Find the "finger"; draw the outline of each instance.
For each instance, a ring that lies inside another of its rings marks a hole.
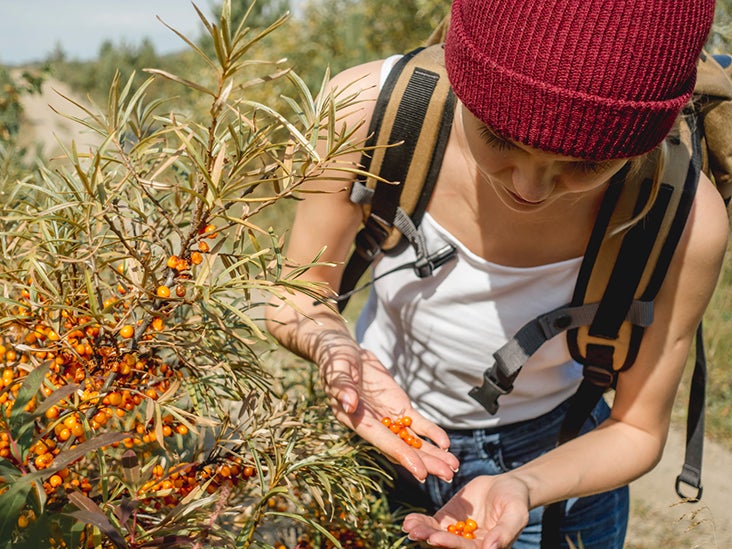
[[[445,431],[434,423],[422,417],[419,413],[415,411],[413,417],[412,429],[420,435],[429,439],[438,447],[443,450],[447,450],[450,445],[450,439]]]
[[[479,547],[479,541],[472,539],[465,538],[459,535],[450,533],[444,530],[439,530],[434,532],[425,540],[430,545],[440,547],[455,549],[474,549]]]
[[[513,542],[519,535],[527,523],[527,519],[523,519],[522,513],[506,513],[494,526],[487,530],[480,529],[475,534],[479,536],[484,532],[482,547],[489,548],[496,548],[511,547]]]
[[[460,465],[460,463],[457,457],[450,452],[437,447],[429,443],[424,443],[418,450],[426,456],[423,459],[445,464],[450,472],[450,478],[452,478],[452,474],[458,472]]]
[[[449,480],[453,477],[448,465],[444,464],[440,467],[437,459],[430,458],[431,467],[429,469],[423,460],[427,455],[412,448],[375,418],[373,413],[367,411],[363,401],[354,414],[336,413],[336,418],[378,449],[392,461],[401,465],[419,481],[423,482],[432,469]],[[438,448],[435,452],[442,452]]]
[[[469,549],[477,547],[476,542],[448,532],[443,528],[440,525],[434,518],[419,514],[409,514],[404,520],[402,530],[407,533],[410,540],[417,541],[426,541],[431,545],[440,547]]]
[[[343,410],[347,415],[353,413],[357,410],[359,403],[359,395],[360,373],[357,365],[348,360],[333,360],[323,367],[321,373],[325,386],[330,397],[335,400],[338,406],[331,406],[335,409],[337,407]]]
[[[435,533],[438,529],[439,525],[435,519],[429,516],[417,513],[410,513],[404,518],[401,530],[408,534],[409,539],[415,541],[421,540],[422,541],[427,540],[431,534]]]

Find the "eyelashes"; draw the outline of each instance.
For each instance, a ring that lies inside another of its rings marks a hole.
[[[480,136],[485,143],[499,151],[507,151],[518,148],[512,142],[499,136],[486,126],[482,126],[479,130]],[[601,162],[591,161],[579,160],[574,162],[568,162],[568,166],[573,170],[581,173],[590,174],[598,174],[603,172],[612,166],[612,161],[599,161]]]
[[[499,150],[503,151],[512,149],[514,146],[511,142],[502,138],[497,135],[486,126],[482,126],[479,131],[480,131],[480,135],[484,142],[489,145],[494,147]]]

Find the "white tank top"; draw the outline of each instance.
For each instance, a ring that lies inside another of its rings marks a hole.
[[[581,258],[529,268],[508,267],[489,262],[474,254],[426,214],[421,225],[430,253],[450,243],[458,249],[457,257],[441,267],[431,276],[419,279],[411,268],[392,273],[375,282],[366,305],[357,323],[356,334],[363,347],[374,352],[406,391],[416,408],[434,422],[446,428],[457,429],[489,428],[533,418],[549,411],[566,399],[575,391],[582,377],[581,366],[570,358],[565,335],[561,334],[545,343],[528,361],[519,374],[512,392],[499,398],[500,408],[494,417],[467,394],[473,386],[482,384],[483,371],[492,365],[492,354],[526,323],[534,318],[569,302],[581,263]],[[373,266],[373,277],[415,259],[413,249],[408,245],[398,254],[381,256]]]

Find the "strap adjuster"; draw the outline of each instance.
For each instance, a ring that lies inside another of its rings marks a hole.
[[[700,471],[695,468],[688,466],[688,464],[684,464],[681,472],[677,477],[675,483],[675,489],[678,496],[687,502],[694,503],[700,501],[702,496],[703,490],[701,479]],[[691,497],[684,494],[681,489],[681,485],[682,483],[697,490],[696,496]]]
[[[472,388],[469,392],[468,395],[481,404],[491,415],[495,415],[498,410],[499,406],[497,401],[500,396],[508,393],[513,389],[513,385],[503,389],[499,384],[499,382],[494,376],[495,364],[494,368],[484,371],[483,380],[483,384]]]
[[[616,376],[615,372],[601,367],[589,365],[585,365],[583,368],[583,374],[584,378],[594,385],[599,387],[603,387],[607,388],[612,386],[615,381]]]
[[[413,266],[416,275],[420,278],[425,278],[432,275],[435,270],[456,256],[457,252],[456,248],[450,244],[448,244],[435,252],[426,256],[418,257]]]
[[[371,261],[381,250],[381,246],[388,236],[389,232],[383,223],[376,219],[374,215],[370,215],[367,219],[362,229],[357,234],[355,240],[356,250],[358,254],[366,260]]]

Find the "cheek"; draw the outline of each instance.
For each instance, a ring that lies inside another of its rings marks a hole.
[[[581,170],[566,168],[562,174],[562,181],[565,187],[571,192],[580,192],[592,190],[605,185],[622,167],[625,162],[619,162],[617,165],[600,172],[588,172]]]
[[[510,151],[502,151],[473,139],[469,146],[469,149],[479,171],[485,174],[496,174],[511,167],[513,162]]]

